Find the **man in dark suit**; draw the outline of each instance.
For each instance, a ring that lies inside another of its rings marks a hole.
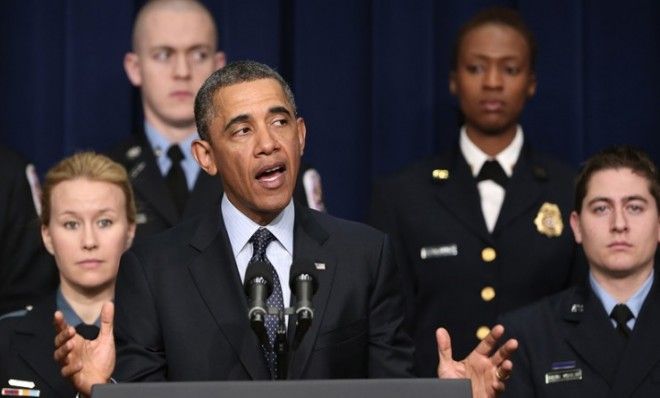
[[[50,255],[46,252],[41,242],[38,219],[35,205],[38,201],[38,181],[33,167],[9,150],[0,147],[0,228],[0,315],[7,312],[21,309],[46,292],[50,292],[57,284],[57,270]]]
[[[126,168],[133,183],[138,209],[137,240],[171,227],[181,221],[202,213],[208,208],[216,206],[222,196],[222,185],[202,170],[195,161],[190,151],[191,143],[197,136],[193,111],[193,100],[203,81],[215,70],[225,65],[225,54],[217,50],[217,29],[211,13],[200,2],[187,0],[154,0],[146,3],[137,14],[133,29],[133,49],[124,57],[124,68],[129,79],[133,85],[140,88],[144,118],[144,122],[136,131],[108,154]],[[301,174],[295,198],[307,205],[306,189],[302,181],[304,173],[317,173],[307,166]]]
[[[435,342],[431,337],[434,329],[445,326],[454,337],[456,355],[464,355],[481,339],[485,337],[499,314],[565,288],[573,278],[576,248],[566,223],[571,206],[572,171],[561,163],[531,149],[518,122],[526,100],[535,94],[536,84],[534,72],[535,44],[531,33],[517,13],[510,9],[492,8],[479,13],[463,26],[459,32],[449,84],[451,92],[457,96],[464,119],[458,144],[453,149],[415,164],[396,175],[377,184],[372,199],[371,223],[391,236],[404,280],[410,328],[416,347],[415,367],[418,375],[429,376],[437,359],[432,352]]]
[[[574,287],[503,317],[508,333],[520,340],[520,348],[514,356],[516,371],[507,385],[506,397],[660,397],[660,345],[656,343],[660,332],[660,289],[654,275],[654,258],[660,236],[660,186],[655,165],[644,153],[623,146],[603,151],[589,160],[578,178],[574,209],[570,221],[577,242],[582,244],[589,266],[589,281],[585,285]]]
[[[243,284],[248,267],[257,260],[264,261],[272,274],[273,291],[268,300],[271,307],[282,309],[295,293],[287,285],[290,263],[306,259],[315,267],[319,288],[313,299],[315,314],[312,326],[291,356],[288,373],[291,378],[411,377],[412,345],[403,328],[403,305],[398,285],[398,279],[386,235],[366,226],[332,217],[293,203],[292,196],[306,135],[304,120],[297,116],[294,98],[287,83],[268,66],[249,61],[231,64],[211,75],[197,94],[195,113],[201,139],[193,143],[195,158],[207,173],[221,176],[225,189],[221,205],[205,216],[180,225],[126,253],[121,263],[116,292],[116,316],[113,324],[113,304],[104,306],[99,339],[85,343],[56,313],[56,358],[81,391],[87,395],[93,383],[106,382],[112,373],[120,381],[267,379],[280,377],[278,357],[274,357],[270,322],[286,331],[284,319],[266,319],[269,340],[262,345],[250,328]],[[442,359],[437,375],[444,377],[471,377],[476,396],[491,396],[503,387],[502,380],[511,372],[510,354],[517,345],[512,340],[496,351],[494,345],[503,332],[499,326],[464,362],[452,361],[450,339],[445,330],[438,330],[438,349]],[[288,321],[289,332],[295,327],[295,316]]]

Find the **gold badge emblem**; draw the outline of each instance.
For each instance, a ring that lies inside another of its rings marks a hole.
[[[432,176],[434,180],[447,180],[449,177],[449,171],[445,169],[434,169],[432,173]]]
[[[549,237],[556,237],[560,236],[563,230],[563,224],[560,209],[556,204],[545,202],[541,207],[534,221],[538,232]]]

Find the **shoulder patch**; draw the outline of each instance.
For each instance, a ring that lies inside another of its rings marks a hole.
[[[0,315],[0,321],[7,318],[14,318],[23,317],[28,314],[31,310],[33,306],[29,306],[24,309],[14,311]]]

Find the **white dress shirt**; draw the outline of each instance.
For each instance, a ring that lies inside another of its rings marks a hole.
[[[289,277],[293,256],[293,232],[295,215],[293,201],[291,200],[281,213],[269,224],[265,226],[276,238],[266,249],[266,256],[276,270],[282,289],[283,301],[286,308],[290,304],[291,291],[289,285]],[[253,246],[249,241],[253,234],[262,226],[256,223],[238,210],[228,199],[224,193],[221,203],[221,210],[225,225],[241,279],[243,283],[247,268],[253,253]]]
[[[519,157],[523,144],[523,134],[521,126],[517,126],[516,134],[512,142],[502,151],[493,158],[486,154],[473,143],[467,135],[465,127],[461,128],[459,142],[460,149],[463,155],[471,169],[472,175],[476,178],[484,163],[488,160],[497,160],[508,177],[512,177],[513,169]],[[505,189],[493,181],[489,180],[485,180],[478,183],[477,187],[480,194],[482,211],[488,231],[492,232],[495,226],[505,195]]]

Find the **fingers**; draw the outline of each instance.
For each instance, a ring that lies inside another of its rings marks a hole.
[[[54,313],[53,320],[53,324],[57,333],[59,333],[67,328],[68,326],[67,322],[64,319],[63,313],[61,311],[57,311]]]
[[[518,341],[514,339],[510,339],[504,343],[491,357],[491,361],[493,365],[502,367],[502,364],[508,360],[518,348]]]
[[[71,331],[68,329],[63,332],[57,335],[55,339],[55,344],[54,359],[59,363],[63,363],[69,354],[69,353],[73,351],[74,343],[71,337],[66,337]],[[75,330],[73,330],[73,335],[75,335]]]
[[[101,311],[100,319],[101,323],[100,332],[100,336],[108,337],[112,338],[113,334],[113,330],[114,322],[113,324],[114,312],[114,304],[109,301],[103,304]]]
[[[502,336],[504,332],[504,327],[500,325],[497,325],[492,328],[490,332],[477,346],[474,351],[479,354],[485,356],[490,356],[491,352],[496,348],[497,342]]]
[[[436,338],[437,342],[438,354],[440,362],[445,361],[453,361],[452,353],[451,340],[448,331],[444,328],[438,328],[436,331]]]
[[[75,329],[71,326],[65,325],[67,326],[55,335],[54,345],[56,349],[60,348],[73,338],[76,334]]]
[[[493,389],[498,392],[502,393],[505,389],[505,382],[510,378],[513,368],[513,363],[509,360],[504,360],[500,366],[495,367],[495,378],[493,382]]]

